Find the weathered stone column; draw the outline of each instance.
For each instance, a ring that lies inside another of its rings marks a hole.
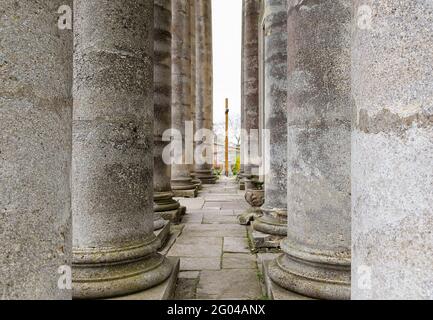
[[[288,226],[287,239],[280,242],[284,254],[269,265],[269,275],[276,283],[285,288],[310,297],[326,299],[350,299],[351,223],[350,169],[351,149],[351,112],[352,108],[350,74],[351,70],[350,45],[351,4],[344,0],[335,0],[301,4],[294,1],[288,2],[288,152],[287,171],[288,177],[287,194]]]
[[[196,17],[195,0],[190,0],[190,30],[191,52],[191,112],[191,119],[193,123],[194,133],[197,127],[196,124],[196,30],[195,32],[196,27],[195,25]],[[202,187],[202,182],[196,176],[195,169],[195,165],[191,164],[189,167],[190,174],[192,178],[192,181],[196,186],[199,191]],[[195,148],[195,141],[194,143],[194,150]]]
[[[433,90],[433,1],[399,1],[395,0],[363,1],[354,0],[353,41],[352,59],[353,96],[355,101],[352,149],[352,236],[353,242],[352,299],[433,299]]]
[[[172,267],[168,260],[155,252],[160,245],[153,232],[153,119],[154,115],[153,56],[153,2],[145,0],[113,0],[102,3],[96,0],[76,0],[74,8],[74,34],[75,38],[74,67],[74,105],[72,173],[73,183],[72,203],[73,219],[73,294],[75,298],[101,298],[123,295],[147,289],[164,281],[170,275]]]
[[[212,0],[195,0],[196,18],[195,23],[196,72],[195,80],[196,88],[196,99],[195,103],[196,129],[197,131],[205,129],[212,131],[213,127],[212,76]],[[211,163],[196,164],[195,169],[195,173],[198,179],[204,184],[216,184],[216,178],[212,171],[213,163],[213,141],[196,141],[196,148],[206,147],[207,151],[211,150],[212,156],[210,157]]]
[[[249,135],[252,130],[259,130],[259,94],[258,85],[259,79],[258,36],[258,22],[260,3],[258,0],[244,0],[244,18],[243,68],[243,106],[245,130]],[[251,179],[252,171],[252,166],[251,161],[245,161],[245,159],[249,154],[248,142],[244,140],[244,176]]]
[[[56,0],[22,3],[10,0],[4,0],[1,5],[0,36],[0,203],[0,299],[71,299],[71,290],[61,290],[58,286],[58,267],[71,264],[71,233],[70,188],[72,101],[71,91],[72,83],[72,31],[58,29],[58,10],[63,4],[72,8],[72,0]]]
[[[265,146],[268,151],[269,159],[265,160],[269,162],[269,171],[265,173],[265,202],[261,209],[263,215],[255,219],[253,229],[263,234],[253,238],[262,240],[256,243],[256,247],[278,247],[281,240],[287,233],[287,124],[287,0],[265,0],[264,5],[264,61],[264,98],[265,128],[269,133],[269,146]]]
[[[175,138],[175,142],[182,145],[184,149],[183,160],[182,164],[177,163],[172,165],[172,188],[176,196],[183,197],[195,197],[197,194],[197,187],[192,180],[190,173],[191,163],[185,163],[186,157],[185,153],[192,151],[186,150],[185,139],[185,122],[192,122],[191,105],[191,66],[190,11],[190,2],[187,0],[177,0],[172,2],[172,101],[172,127],[183,135],[181,141]]]
[[[244,54],[245,46],[245,1],[242,1],[242,29],[241,42],[242,40],[241,49],[241,133],[245,130],[245,106],[244,108],[245,103],[244,99],[245,95],[244,78],[244,70],[245,58]],[[241,134],[240,152],[241,161],[240,166],[240,171],[238,175],[239,186],[240,190],[245,190],[245,182],[243,178],[245,172],[244,168],[245,150],[245,143],[244,136]]]
[[[154,151],[154,197],[155,229],[158,230],[164,227],[166,224],[163,219],[178,222],[180,218],[180,204],[173,199],[174,194],[171,189],[171,165],[165,163],[162,157],[163,151],[167,146],[168,142],[162,139],[163,133],[171,128],[171,0],[154,0],[154,116],[155,120],[154,129],[154,142],[155,146]]]

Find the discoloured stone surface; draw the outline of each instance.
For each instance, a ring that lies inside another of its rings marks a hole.
[[[433,3],[429,1],[399,1],[395,0],[373,1],[363,1],[353,0],[353,10],[356,15],[353,25],[353,45],[352,62],[353,96],[355,103],[352,148],[352,180],[353,278],[352,295],[353,299],[433,299],[433,120]],[[358,24],[362,12],[361,7],[366,5],[371,9],[371,29],[365,29],[363,24]],[[358,286],[364,277],[369,277],[371,286]]]
[[[221,268],[221,257],[199,257],[201,258],[195,257],[182,257],[181,260],[181,266],[180,270],[185,271],[190,271],[211,270],[220,270]]]
[[[3,0],[1,4],[0,43],[0,210],[0,299],[71,299],[71,291],[58,289],[58,267],[71,264],[71,221],[70,198],[71,138],[72,100],[71,94],[72,78],[72,31],[58,29],[58,8],[62,5],[73,6],[70,0],[59,0],[23,2]]]
[[[153,233],[153,118],[154,114],[153,59],[153,2],[141,0],[112,0],[101,5],[97,0],[76,0],[74,4],[74,99],[72,177],[73,181],[72,201],[73,221],[73,289],[75,298],[101,298],[128,294],[154,286],[165,280],[171,273],[171,264],[163,257],[155,253],[160,245]]]
[[[345,0],[334,1],[289,2],[288,13],[288,111],[288,198],[287,202],[288,216],[288,238],[281,243],[282,250],[287,254],[269,266],[270,277],[281,286],[313,297],[333,299],[350,299],[351,199],[350,195],[351,117],[352,106],[350,76],[350,44],[351,3]],[[295,260],[290,256],[303,257]]]

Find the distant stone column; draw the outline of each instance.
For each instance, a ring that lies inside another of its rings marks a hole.
[[[58,28],[58,17],[65,14],[66,20],[62,18],[61,22],[71,22],[71,11],[57,13],[62,4],[72,9],[72,0],[50,0],[39,2],[32,1],[24,3],[10,0],[3,0],[1,5],[0,40],[0,222],[0,299],[71,299],[71,290],[63,290],[58,287],[58,267],[71,265],[71,227],[70,190],[72,102],[71,90],[72,84],[72,30]]]
[[[195,0],[196,15],[195,32],[196,64],[196,98],[195,105],[196,109],[195,113],[196,119],[196,131],[206,129],[212,131],[213,127],[212,81],[212,0]],[[206,149],[211,151],[210,163],[196,164],[195,169],[195,173],[198,179],[204,184],[216,184],[216,178],[212,171],[213,163],[213,140],[211,141],[196,141],[196,148],[200,148],[206,145]]]
[[[350,167],[351,153],[351,112],[352,108],[350,75],[351,71],[350,36],[351,14],[351,4],[344,0],[335,0],[301,4],[288,4],[288,151],[287,172],[288,176],[287,195],[288,225],[287,238],[280,243],[284,254],[269,265],[269,275],[274,282],[285,288],[310,297],[325,299],[350,299],[351,223]]]
[[[352,63],[353,95],[355,101],[352,149],[352,236],[353,242],[352,299],[433,299],[433,101],[433,1],[400,1],[396,0],[364,1],[354,0]]]
[[[177,0],[172,2],[172,101],[172,127],[183,135],[181,140],[175,142],[182,145],[184,150],[183,159],[182,163],[172,164],[172,188],[176,196],[185,197],[195,197],[197,194],[197,186],[192,180],[190,173],[192,163],[186,163],[186,157],[188,152],[194,152],[191,150],[186,150],[185,139],[185,123],[189,121],[192,125],[191,102],[191,66],[190,11],[190,1],[186,0]]]
[[[73,183],[72,203],[73,221],[73,294],[75,298],[102,298],[123,295],[147,289],[165,281],[172,271],[171,262],[155,252],[160,244],[153,232],[153,119],[154,115],[153,56],[153,3],[146,0],[112,0],[102,4],[96,0],[76,0],[74,10],[74,31],[75,41],[74,64],[74,109],[72,175]]]
[[[245,58],[244,54],[245,48],[245,1],[243,0],[242,3],[242,15],[241,19],[242,19],[241,52],[241,132],[245,129],[245,109],[244,104],[245,106],[244,81],[244,68]],[[245,147],[245,143],[244,136],[241,134],[240,151],[240,160],[241,158],[240,166],[240,171],[238,175],[239,186],[240,190],[245,190],[245,182],[243,178],[244,173],[245,173],[244,169],[244,165],[245,153],[244,155]]]
[[[163,228],[165,224],[164,219],[176,222],[180,219],[179,203],[173,199],[174,194],[171,189],[171,165],[165,163],[162,157],[163,151],[167,146],[168,142],[162,139],[163,133],[171,128],[171,0],[154,0],[154,106],[154,119],[155,117],[154,132],[154,194],[155,230]]]
[[[191,119],[193,123],[194,133],[197,127],[196,122],[196,31],[196,27],[195,23],[196,19],[196,8],[195,4],[196,0],[190,0],[190,30],[191,52],[191,113]],[[196,186],[199,191],[202,187],[202,182],[196,177],[195,168],[195,164],[190,164],[189,169],[192,179],[192,181]],[[194,143],[194,149],[195,147],[195,141]]]
[[[267,240],[259,243],[255,246],[278,247],[281,240],[287,233],[287,115],[287,0],[264,0],[264,58],[264,98],[265,128],[269,133],[269,146],[267,146],[269,159],[267,159],[269,171],[265,173],[265,202],[261,209],[263,215],[255,219],[253,229],[267,236],[260,235],[259,238]]]
[[[243,106],[244,122],[246,133],[250,134],[252,130],[259,130],[259,79],[258,34],[258,23],[260,4],[259,0],[244,0],[244,23],[243,64]],[[250,161],[245,161],[249,154],[248,142],[244,140],[244,176],[250,178],[252,174],[252,166]]]

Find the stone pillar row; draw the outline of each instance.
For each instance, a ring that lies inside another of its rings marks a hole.
[[[282,255],[267,265],[268,274],[273,283],[292,292],[319,299],[433,299],[433,239],[432,235],[433,163],[433,45],[433,2],[403,2],[398,0],[368,1],[355,0],[351,3],[344,0],[331,1],[317,1],[313,4],[288,1],[287,16],[287,153],[287,236],[281,243]],[[265,94],[266,111],[276,112],[274,98]],[[275,79],[265,71],[265,80],[276,84],[282,77]],[[272,55],[273,49],[266,46],[265,64],[272,64],[266,58]],[[271,148],[271,159],[279,156],[280,152]],[[271,178],[266,180],[268,188],[273,186]],[[270,30],[265,37],[272,37]]]

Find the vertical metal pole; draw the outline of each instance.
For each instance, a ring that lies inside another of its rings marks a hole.
[[[229,175],[229,140],[228,135],[229,115],[229,101],[226,97],[225,104],[226,104],[225,107],[225,172],[227,178]]]

